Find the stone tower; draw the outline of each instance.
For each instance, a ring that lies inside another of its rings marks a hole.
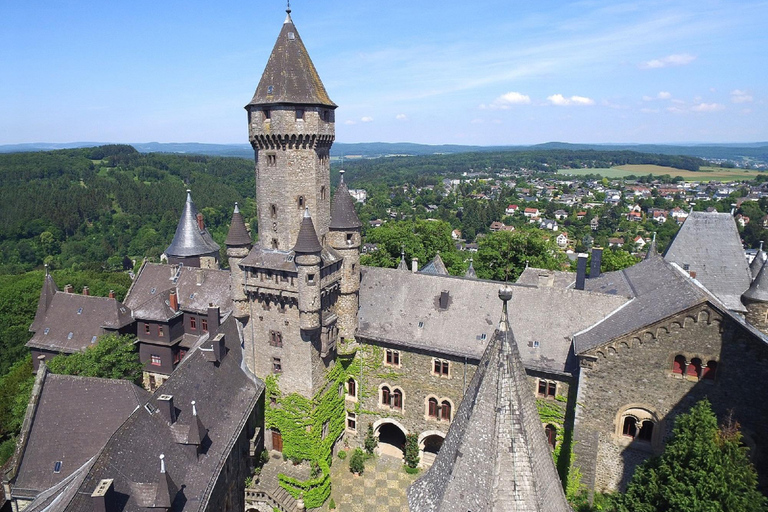
[[[237,203],[235,205],[227,237],[225,241],[227,255],[230,268],[231,284],[235,309],[235,314],[237,318],[244,318],[248,317],[248,305],[244,287],[245,279],[245,272],[239,264],[248,254],[252,246],[252,241]]]
[[[342,284],[343,256],[329,245],[327,238],[331,219],[329,151],[334,139],[334,103],[330,100],[293,23],[289,11],[252,100],[247,106],[250,140],[255,153],[256,166],[257,210],[259,233],[258,243],[241,259],[231,262],[232,268],[239,267],[235,295],[244,298],[243,311],[250,319],[244,330],[247,363],[256,375],[263,378],[270,374],[279,374],[279,387],[282,394],[297,393],[310,399],[326,385],[324,377],[327,368],[333,364],[338,333],[336,310]],[[242,253],[233,245],[231,257],[240,258]]]
[[[768,261],[765,261],[762,265],[757,275],[752,282],[750,287],[742,296],[742,301],[747,310],[745,317],[748,322],[764,333],[768,333]],[[756,259],[761,256],[759,254]]]
[[[360,280],[360,263],[361,230],[362,225],[355,211],[352,197],[344,181],[344,172],[342,169],[340,184],[336,191],[331,207],[331,218],[328,235],[328,242],[343,258],[340,292],[336,307],[340,337],[345,338],[353,337],[358,325],[358,315]]]
[[[289,9],[281,31],[251,102],[245,107],[248,113],[249,139],[255,151],[256,167],[259,243],[263,249],[290,250],[297,238],[304,209],[309,208],[319,240],[324,243],[330,220],[330,166],[329,151],[335,137],[334,116],[335,105],[330,99],[292,21]]]

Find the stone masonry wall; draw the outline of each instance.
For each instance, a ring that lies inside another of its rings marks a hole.
[[[768,405],[755,399],[756,379],[768,372],[768,348],[765,343],[708,305],[703,304],[653,325],[642,331],[618,338],[581,356],[581,362],[575,430],[576,465],[580,467],[584,478],[583,482],[596,491],[610,491],[624,488],[636,465],[654,453],[660,453],[677,415],[686,411],[701,398],[707,397],[721,421],[732,409],[734,418],[741,424],[746,443],[755,445],[753,460],[764,476],[766,458],[763,438],[768,417]],[[690,363],[695,357],[704,362],[717,361],[715,380],[677,374],[672,371],[674,359],[680,354]],[[650,440],[636,439],[623,435],[622,420],[627,415],[654,423]]]

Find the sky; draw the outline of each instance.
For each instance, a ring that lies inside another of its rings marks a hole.
[[[516,145],[558,141],[576,143],[720,143],[768,141],[768,1],[665,0],[501,1],[293,0],[291,16],[332,100],[339,105],[336,115],[337,142],[411,142],[429,144]],[[245,105],[250,101],[285,17],[284,0],[152,1],[0,0],[0,144],[35,142],[171,142],[248,143]]]

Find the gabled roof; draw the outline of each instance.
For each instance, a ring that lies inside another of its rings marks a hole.
[[[40,330],[40,326],[44,320],[47,311],[52,301],[54,296],[59,290],[55,283],[46,266],[46,270],[43,285],[39,299],[34,321],[29,328],[30,333]]]
[[[235,205],[227,237],[224,243],[228,246],[246,246],[252,244],[252,241],[245,224],[244,219],[240,211],[237,202]]]
[[[512,512],[570,512],[541,423],[531,388],[528,382],[512,330],[504,317],[487,347],[452,422],[445,440],[432,467],[408,489],[408,499],[411,512],[507,511]]]
[[[433,260],[426,264],[419,272],[426,274],[441,275],[450,275],[438,251]]]
[[[356,337],[391,345],[398,345],[418,350],[479,360],[492,336],[497,319],[499,282],[459,277],[422,274],[375,267],[362,267],[359,304],[359,328]],[[571,372],[576,362],[570,355],[571,348],[570,335],[595,324],[628,300],[624,297],[571,290],[512,285],[514,292],[509,306],[517,313],[510,319],[526,367],[557,373]],[[447,292],[447,308],[440,309],[440,300],[443,292]]]
[[[35,320],[37,330],[25,346],[65,353],[72,353],[84,350],[96,342],[96,338],[105,333],[104,330],[117,330],[132,323],[133,319],[130,308],[112,298],[83,295],[58,291],[53,296],[42,321]]]
[[[340,184],[336,191],[331,204],[331,218],[329,228],[343,230],[362,228],[362,224],[358,217],[354,207],[354,201],[344,180],[342,171]]]
[[[323,248],[318,239],[308,208],[306,208],[300,226],[296,243],[293,248],[293,251],[297,253],[316,253],[321,252]]]
[[[97,456],[78,488],[78,492],[69,499],[55,501],[47,512],[91,512],[93,508],[91,494],[101,479],[114,479],[114,492],[125,497],[123,512],[139,512],[156,500],[160,488],[159,455],[163,453],[169,491],[175,495],[174,510],[195,511],[211,510],[213,485],[222,474],[224,463],[231,453],[234,442],[245,428],[265,385],[244,369],[242,355],[240,330],[233,316],[229,316],[212,336],[224,332],[225,354],[220,363],[209,362],[200,349],[193,349],[149,400],[149,405],[137,408],[117,430]],[[186,443],[188,437],[180,438],[178,433],[198,420],[192,413],[192,400],[196,401],[197,414],[206,428],[210,442],[205,443],[204,454],[197,458]],[[158,410],[158,397],[163,394],[172,395],[177,414],[176,422],[171,426]],[[177,493],[173,489],[184,489]]]
[[[66,479],[101,450],[110,437],[138,406],[142,405],[151,395],[128,380],[107,379],[50,374],[42,365],[40,371],[46,372],[42,380],[42,387],[32,421],[27,443],[13,487],[20,490],[15,495],[23,494],[32,497]],[[58,473],[54,471],[56,462],[61,462]]]
[[[686,270],[696,273],[696,279],[730,309],[741,312],[746,311],[740,300],[742,295],[750,286],[751,276],[735,221],[729,213],[692,212],[681,227],[665,254],[664,259],[677,264]]]
[[[191,196],[191,191],[187,189],[187,198],[173,239],[169,247],[165,250],[165,254],[169,256],[184,257],[199,256],[218,252],[220,248],[218,244],[215,243],[206,229],[200,229],[197,218],[198,213]]]
[[[320,105],[335,108],[336,104],[331,101],[291,18],[289,11],[253,97],[248,106],[252,106],[276,104],[289,104]]]

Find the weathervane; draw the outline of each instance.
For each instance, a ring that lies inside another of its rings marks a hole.
[[[286,12],[290,14],[291,13],[290,0],[287,0],[287,7]]]

